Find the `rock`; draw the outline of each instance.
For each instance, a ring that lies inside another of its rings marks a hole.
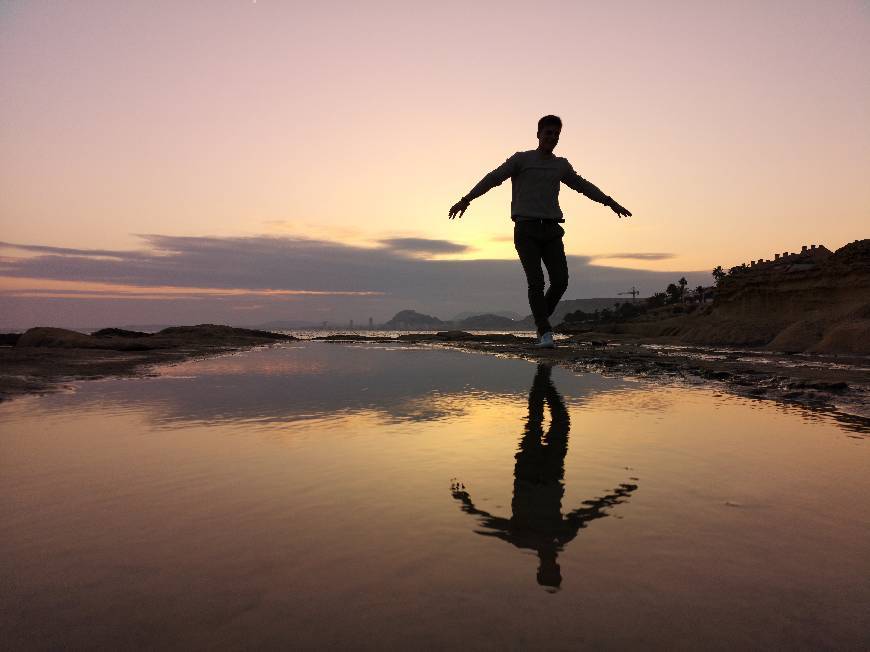
[[[297,340],[293,336],[262,331],[209,324],[194,326],[171,327],[154,334],[141,333],[119,329],[104,329],[101,335],[89,335],[67,329],[40,327],[29,329],[16,341],[16,347],[39,347],[97,349],[124,351],[143,351],[181,347],[230,347],[234,345],[281,340]],[[127,332],[135,333],[131,336],[119,334]]]
[[[298,338],[290,335],[258,330],[232,327],[224,325],[208,324],[202,324],[193,326],[181,326],[165,328],[154,335],[155,337],[168,338],[197,339],[197,340],[212,339],[216,340],[246,338],[257,338],[267,340],[297,340]]]
[[[152,336],[150,333],[128,330],[117,328],[103,328],[90,334],[94,337],[104,338],[107,337],[118,337],[139,338]]]
[[[623,333],[642,338],[670,337],[676,342],[688,344],[762,347],[769,350],[790,353],[827,353],[855,355],[870,355],[870,238],[848,244],[826,257],[820,257],[811,265],[766,265],[739,271],[726,277],[717,289],[714,303],[690,314],[677,316],[649,311],[642,318],[609,325],[608,332]],[[566,325],[562,325],[562,332],[572,332]]]
[[[0,346],[15,346],[15,345],[22,334],[18,333],[0,333]]]
[[[436,333],[436,337],[440,340],[453,341],[467,341],[476,339],[476,336],[468,332],[460,330],[451,330],[449,331],[444,331]]]
[[[105,343],[89,335],[67,329],[48,327],[34,327],[23,333],[16,343],[16,347],[41,347],[64,348],[106,348]]]

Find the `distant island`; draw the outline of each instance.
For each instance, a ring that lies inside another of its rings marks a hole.
[[[519,319],[513,319],[507,315],[510,311],[479,313],[469,312],[463,313],[451,320],[442,320],[436,317],[413,310],[402,310],[394,315],[390,320],[379,327],[388,330],[437,330],[441,329],[460,330],[485,330],[528,331],[536,329],[531,314]],[[617,304],[624,302],[625,298],[618,297],[614,298],[597,298],[564,300],[560,302],[552,316],[555,323],[563,321],[568,313],[579,311],[591,311],[612,308]]]

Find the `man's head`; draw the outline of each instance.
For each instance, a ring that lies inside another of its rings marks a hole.
[[[553,151],[558,142],[562,126],[562,121],[558,116],[552,115],[547,115],[538,120],[538,126],[537,135],[539,142],[538,149],[549,153]]]

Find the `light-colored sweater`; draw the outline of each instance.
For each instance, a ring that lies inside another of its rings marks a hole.
[[[577,174],[567,159],[553,155],[546,156],[535,150],[514,153],[504,163],[484,177],[466,196],[470,202],[511,177],[512,185],[511,218],[516,221],[527,219],[550,219],[563,222],[564,218],[558,200],[560,182],[595,201],[607,205],[613,200],[597,187]]]

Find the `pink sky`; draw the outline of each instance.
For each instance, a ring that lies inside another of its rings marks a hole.
[[[545,11],[528,2],[98,2],[12,2],[0,3],[0,240],[18,245],[114,251],[147,248],[139,234],[197,238],[308,238],[354,248],[373,248],[389,238],[429,239],[457,244],[453,251],[428,252],[428,258],[511,259],[508,182],[475,202],[460,223],[446,220],[447,208],[510,153],[535,147],[535,122],[544,113],[558,113],[566,123],[557,153],[635,214],[620,221],[610,211],[563,187],[568,254],[596,258],[617,253],[670,255],[610,258],[606,264],[651,271],[710,270],[819,242],[834,248],[867,235],[870,212],[870,9],[865,2],[696,2],[550,3]],[[21,273],[0,276],[3,311],[26,321],[49,318],[19,297]],[[44,289],[51,279],[92,284],[96,279],[35,269],[31,287]],[[337,281],[330,291],[382,292],[384,288]],[[4,248],[0,257],[35,256],[35,251]],[[51,313],[85,307],[65,299]],[[301,278],[281,290],[313,290]],[[179,275],[177,287],[203,287]],[[158,287],[152,279],[137,278],[133,285]],[[107,275],[100,283],[130,283]],[[256,321],[258,309],[244,309]]]

